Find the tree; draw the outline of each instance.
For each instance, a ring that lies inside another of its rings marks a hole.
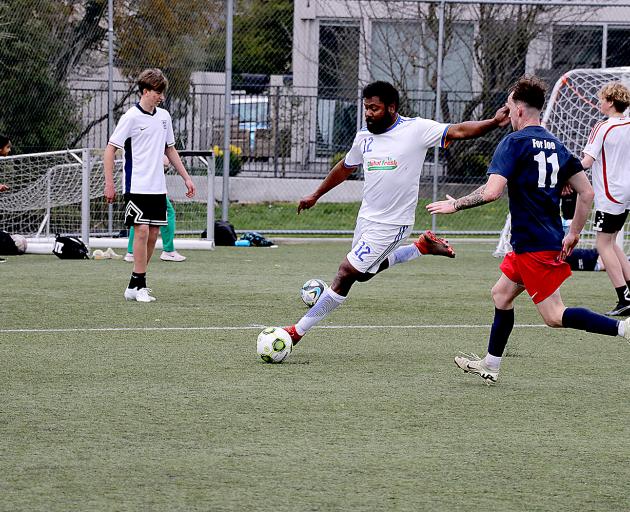
[[[0,4],[0,19],[3,25],[3,36],[0,41],[0,130],[9,134],[17,150],[46,150],[67,147],[80,126],[79,116],[66,84],[69,73],[90,58],[90,53],[97,48],[102,41],[105,31],[100,25],[108,0],[63,0],[55,2],[40,2],[35,7],[27,0],[6,0]]]

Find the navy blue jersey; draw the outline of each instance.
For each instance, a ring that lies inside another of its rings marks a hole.
[[[530,126],[509,134],[498,144],[487,174],[499,174],[507,179],[511,220],[511,242],[513,250],[518,253],[554,250],[561,250],[564,235],[559,210],[561,190],[569,178],[583,169],[579,160],[553,135],[541,126]]]

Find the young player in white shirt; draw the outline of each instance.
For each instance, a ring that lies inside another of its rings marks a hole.
[[[619,303],[606,315],[617,316],[630,316],[630,263],[623,251],[616,243],[617,234],[622,229],[627,218],[630,205],[630,119],[624,113],[630,104],[630,90],[619,82],[612,82],[603,86],[599,93],[599,106],[601,113],[609,117],[594,126],[583,152],[582,166],[586,169],[591,168],[592,182],[595,194],[595,216],[596,246],[613,286],[617,293]]]
[[[506,107],[500,108],[492,119],[454,124],[443,124],[428,119],[403,117],[398,113],[399,93],[390,83],[378,81],[367,85],[363,91],[366,127],[358,132],[351,148],[344,159],[337,163],[314,193],[301,199],[297,208],[298,213],[314,206],[320,197],[347,179],[357,166],[363,165],[365,179],[363,198],[358,217],[351,249],[342,263],[330,287],[324,291],[318,301],[297,324],[285,328],[295,344],[311,328],[344,302],[353,284],[368,281],[376,274],[394,265],[412,260],[423,254],[431,254],[454,257],[454,252],[447,242],[427,230],[411,245],[401,246],[413,227],[419,191],[419,181],[427,150],[438,145],[445,147],[453,140],[478,137],[500,126],[506,126],[509,121]]]
[[[151,303],[155,298],[150,294],[146,284],[146,271],[154,249],[160,227],[167,224],[166,211],[166,182],[164,174],[163,159],[164,154],[184,180],[187,190],[187,198],[195,195],[195,186],[183,165],[175,146],[171,117],[167,111],[157,106],[164,101],[168,82],[163,73],[158,69],[146,69],[139,76],[137,82],[141,100],[121,117],[104,152],[105,198],[110,203],[116,199],[113,174],[116,149],[124,149],[124,170],[125,224],[129,227],[133,226],[135,233],[133,250],[134,256],[134,267],[129,284],[124,294],[125,299]]]

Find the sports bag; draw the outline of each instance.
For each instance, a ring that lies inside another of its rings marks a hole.
[[[214,230],[215,246],[234,246],[237,239],[237,236],[233,225],[226,221],[219,220],[215,222]]]
[[[89,251],[85,244],[78,238],[65,236],[56,235],[53,251],[54,254],[61,259],[89,259]]]
[[[267,239],[257,232],[247,232],[242,235],[240,239],[249,241],[251,246],[258,247],[270,247],[274,245],[273,241]]]

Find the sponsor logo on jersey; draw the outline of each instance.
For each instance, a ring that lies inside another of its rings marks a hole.
[[[367,171],[388,171],[396,169],[398,166],[398,162],[393,158],[389,157],[384,159],[369,159],[367,162]]]

